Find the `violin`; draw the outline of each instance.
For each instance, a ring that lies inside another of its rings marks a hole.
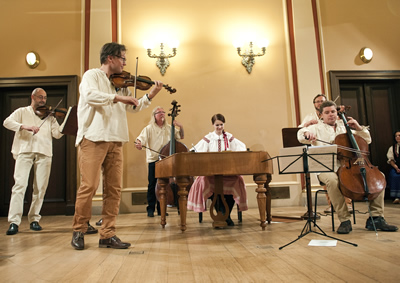
[[[338,114],[343,121],[345,125],[347,133],[336,136],[334,143],[338,145],[338,158],[341,165],[337,172],[339,183],[339,187],[343,195],[353,200],[362,201],[373,200],[385,189],[386,183],[385,176],[378,168],[371,164],[367,157],[368,149],[368,144],[363,138],[352,133],[343,112],[338,112]],[[341,150],[340,148],[351,148],[356,149],[353,151]]]
[[[41,119],[45,119],[47,116],[52,115],[57,118],[64,118],[68,111],[67,109],[63,108],[57,108],[53,109],[53,107],[48,105],[44,105],[46,106],[41,106],[35,109],[35,114],[41,118]]]
[[[121,73],[117,74],[113,74],[110,76],[110,80],[115,87],[119,88],[134,87],[135,85],[135,76],[131,75],[128,71],[124,71]],[[144,76],[137,76],[136,79],[136,88],[142,90],[148,90],[151,86],[155,84],[156,83],[149,78],[150,77]],[[171,87],[168,85],[163,84],[163,87],[172,94],[176,92],[176,89]]]

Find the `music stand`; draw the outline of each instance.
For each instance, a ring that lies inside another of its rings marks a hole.
[[[359,245],[346,241],[327,235],[316,223],[316,222],[312,216],[311,193],[311,185],[309,173],[334,172],[335,165],[336,145],[332,146],[312,147],[303,146],[281,149],[280,156],[278,156],[278,164],[279,174],[295,174],[306,173],[306,181],[308,216],[307,221],[298,238],[279,248],[280,250],[310,233],[314,233],[333,239],[355,246]],[[320,232],[312,230],[312,224],[319,229]],[[285,169],[281,170],[281,162],[284,168]]]

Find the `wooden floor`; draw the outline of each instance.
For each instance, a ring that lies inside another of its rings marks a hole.
[[[243,223],[227,229],[212,229],[209,213],[204,214],[203,223],[198,223],[198,213],[188,212],[187,231],[183,233],[178,228],[179,219],[175,209],[170,209],[165,230],[159,225],[160,217],[148,218],[145,213],[125,214],[118,217],[117,234],[122,240],[132,243],[132,248],[125,250],[103,249],[98,248],[98,235],[85,235],[86,248],[82,251],[77,251],[70,247],[72,216],[45,216],[40,223],[45,230],[38,232],[31,232],[25,216],[18,234],[13,236],[4,235],[9,226],[5,217],[0,218],[1,243],[0,252],[0,282],[208,282],[399,282],[400,272],[400,232],[390,233],[378,232],[378,236],[364,228],[367,215],[356,213],[356,222],[350,235],[339,235],[331,231],[330,216],[323,216],[317,223],[328,235],[358,244],[358,248],[339,241],[336,247],[314,247],[308,246],[311,239],[328,240],[330,239],[311,232],[292,244],[279,251],[280,247],[299,237],[306,221],[271,223],[263,232],[258,223],[258,210],[252,209],[243,213]],[[386,203],[385,216],[388,223],[400,226],[400,205]],[[272,208],[273,215],[292,216],[302,215],[305,211],[304,207]],[[364,203],[356,203],[356,209],[365,213],[367,209]],[[92,225],[100,218],[96,215],[92,221]],[[317,211],[323,211],[324,207],[320,207]]]

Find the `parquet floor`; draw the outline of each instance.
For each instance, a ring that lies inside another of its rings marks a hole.
[[[353,231],[348,235],[339,235],[331,231],[331,216],[322,216],[318,224],[328,235],[358,244],[358,248],[339,241],[336,247],[323,247],[307,246],[312,239],[330,240],[313,232],[281,250],[278,248],[298,238],[306,222],[302,221],[287,223],[271,223],[263,232],[258,223],[258,209],[252,209],[243,213],[243,222],[231,228],[213,230],[208,213],[204,214],[203,224],[198,222],[198,213],[188,212],[186,232],[182,233],[178,227],[179,217],[175,209],[170,209],[165,230],[159,225],[160,217],[148,218],[145,213],[119,215],[117,222],[117,235],[124,241],[132,243],[132,248],[125,250],[103,249],[98,248],[98,235],[85,235],[86,248],[82,251],[76,251],[70,245],[72,216],[44,216],[40,223],[45,230],[38,232],[31,232],[25,216],[18,234],[13,236],[5,236],[8,225],[6,217],[0,218],[0,282],[186,282],[399,282],[400,272],[400,232],[388,233],[367,231],[364,227],[367,215],[356,213],[357,224],[353,225]],[[400,205],[386,203],[385,216],[388,223],[400,226]],[[305,207],[280,207],[272,209],[273,215],[292,216],[301,216],[305,211]],[[367,207],[362,203],[356,203],[356,210],[366,213]],[[100,217],[95,215],[91,221],[93,225]],[[319,207],[319,212],[326,207]]]

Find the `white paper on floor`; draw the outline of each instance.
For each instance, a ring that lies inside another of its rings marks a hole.
[[[337,240],[311,240],[308,245],[311,246],[318,246],[333,247],[337,245]]]

